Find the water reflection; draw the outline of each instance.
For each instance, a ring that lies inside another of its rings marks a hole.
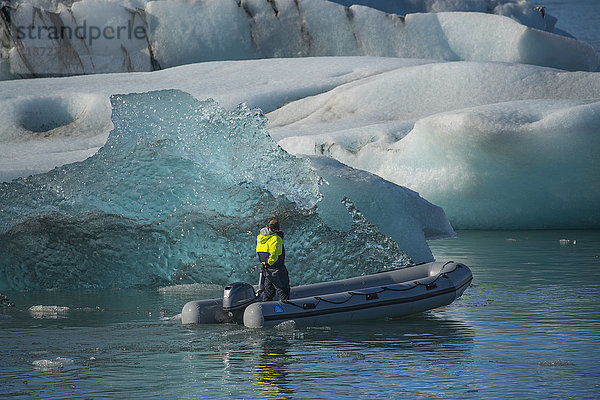
[[[372,321],[356,324],[333,326],[325,330],[306,328],[307,337],[314,341],[334,341],[339,344],[348,343],[365,348],[375,347],[379,349],[390,350],[405,347],[415,348],[416,343],[433,347],[441,345],[461,345],[464,350],[464,345],[472,344],[474,335],[473,327],[462,321],[447,318],[435,311],[425,313],[399,319]]]
[[[260,398],[283,399],[302,397],[310,398],[317,395],[321,397],[356,398],[356,385],[363,386],[357,376],[359,370],[371,377],[369,387],[373,390],[387,390],[390,381],[406,379],[407,375],[423,376],[448,365],[466,364],[472,361],[471,353],[474,346],[474,328],[459,320],[451,319],[432,311],[408,318],[323,327],[309,327],[295,328],[292,324],[282,328],[267,328],[259,330],[241,330],[247,334],[246,341],[258,347],[259,352],[254,352],[256,358],[250,372],[254,378],[255,386],[260,388]],[[231,343],[234,348],[239,344]]]
[[[281,399],[289,399],[293,391],[289,389],[288,374],[288,366],[290,362],[290,358],[287,354],[287,350],[290,344],[287,340],[266,340],[263,344],[262,352],[256,365],[254,375],[257,379],[258,384],[261,386],[262,393],[266,398]]]

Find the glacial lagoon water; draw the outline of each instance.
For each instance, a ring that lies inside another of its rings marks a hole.
[[[598,399],[600,393],[600,231],[459,231],[457,238],[429,243],[438,261],[451,259],[469,264],[475,277],[472,285],[459,300],[447,307],[406,318],[339,326],[298,328],[286,324],[275,328],[252,330],[232,325],[183,326],[173,318],[187,300],[221,295],[220,287],[201,285],[152,289],[4,292],[14,306],[2,302],[0,320],[0,398],[145,399],[149,398],[212,399],[358,399],[425,398]]]

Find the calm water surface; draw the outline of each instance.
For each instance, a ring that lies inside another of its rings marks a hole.
[[[171,319],[188,299],[218,296],[221,290],[213,287],[166,288],[159,290],[53,291],[34,293],[7,293],[15,307],[3,307],[0,322],[0,398],[182,398],[305,399],[328,398],[350,399],[429,398],[511,398],[600,399],[600,231],[461,231],[456,239],[430,243],[437,259],[462,261],[472,267],[474,283],[452,306],[403,319],[317,328],[296,328],[292,326],[255,330],[234,326],[183,326]],[[37,311],[33,305],[69,307]],[[576,240],[576,244],[561,244],[559,239]]]

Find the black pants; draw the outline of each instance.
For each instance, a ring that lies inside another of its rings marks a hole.
[[[288,271],[284,265],[276,268],[269,267],[263,268],[264,288],[262,297],[262,301],[271,301],[276,293],[281,301],[289,299],[290,293],[290,289]]]

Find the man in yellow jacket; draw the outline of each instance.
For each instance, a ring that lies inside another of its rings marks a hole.
[[[262,269],[264,282],[263,288],[262,301],[271,301],[277,292],[280,301],[289,300],[290,291],[288,271],[285,266],[285,249],[283,240],[284,234],[279,229],[279,223],[276,219],[272,219],[266,227],[262,228],[257,238],[256,252],[262,265]]]

